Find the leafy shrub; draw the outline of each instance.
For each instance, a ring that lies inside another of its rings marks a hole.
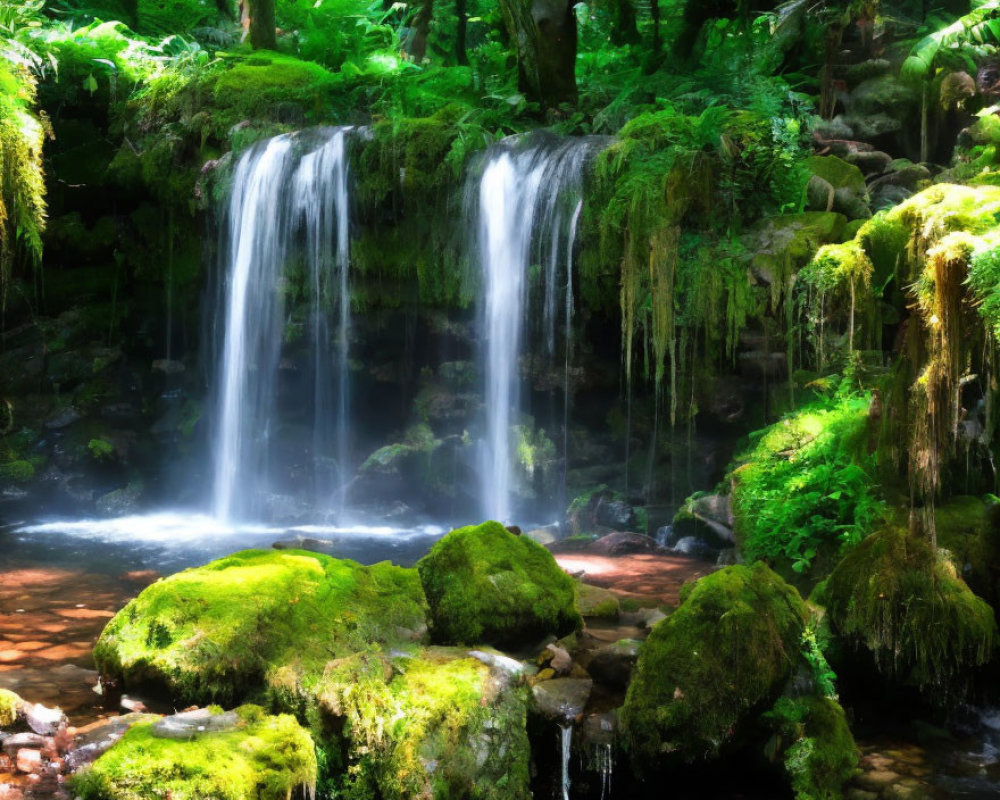
[[[806,572],[820,554],[833,557],[861,541],[872,529],[885,508],[873,485],[874,455],[867,453],[868,413],[871,398],[867,395],[843,395],[814,402],[755,435],[756,443],[740,459],[744,463],[732,472],[737,532],[747,559],[765,559],[790,566],[795,572]]]

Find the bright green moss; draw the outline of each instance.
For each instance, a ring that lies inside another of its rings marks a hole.
[[[16,460],[4,464],[0,464],[0,480],[12,481],[21,483],[29,481],[34,477],[35,471],[34,467],[30,461],[26,460]]]
[[[841,800],[846,783],[852,778],[858,763],[858,749],[847,723],[843,709],[835,699],[809,696],[796,698],[782,697],[764,717],[765,723],[776,731],[770,744],[775,751],[780,750],[788,780],[797,800]]]
[[[297,789],[311,790],[316,784],[317,764],[312,738],[290,715],[268,716],[257,706],[244,706],[236,710],[243,722],[236,730],[218,733],[206,733],[191,741],[157,738],[152,731],[152,722],[134,725],[115,745],[75,779],[73,788],[85,800],[145,800],[156,797],[169,797],[175,800],[288,800]]]
[[[576,606],[581,616],[586,618],[617,620],[621,609],[621,605],[617,596],[608,590],[578,581],[574,583],[576,594]]]
[[[881,673],[906,683],[941,694],[960,687],[970,670],[989,661],[997,634],[993,611],[984,601],[976,597],[956,573],[954,566],[943,554],[934,554],[925,540],[909,535],[902,527],[887,527],[863,541],[831,574],[825,590],[829,618],[835,632],[856,647],[869,651]]]
[[[11,691],[4,689],[0,689],[0,729],[12,725],[17,717],[18,711],[23,701],[18,695]]]
[[[641,774],[656,773],[677,762],[694,762],[716,757],[724,746],[738,738],[744,723],[775,700],[790,675],[797,658],[807,610],[796,590],[759,562],[751,567],[733,565],[703,578],[682,594],[682,604],[671,616],[654,627],[643,648],[621,714],[623,733],[634,765]]]
[[[458,649],[432,648],[394,655],[390,663],[384,655],[369,653],[331,663],[317,692],[323,710],[345,721],[344,732],[349,761],[346,773],[337,779],[339,796],[363,798],[375,796],[391,800],[430,796],[438,800],[477,798],[503,800],[529,797],[529,747],[526,730],[526,690],[490,676],[490,668]],[[491,756],[483,758],[486,747]]]
[[[241,57],[227,70],[218,75],[212,88],[215,101],[220,107],[238,109],[248,116],[258,115],[265,111],[268,104],[293,101],[303,102],[308,107],[321,104],[325,96],[336,84],[336,78],[323,67],[313,62],[300,60],[290,56],[269,52],[259,51],[250,56]]]
[[[563,635],[581,626],[581,620],[575,608],[573,581],[558,566],[550,552],[526,537],[513,535],[497,522],[491,521],[453,531],[437,542],[417,566],[431,610],[431,632],[435,641],[443,643],[492,643],[499,646],[523,644],[549,634]]]
[[[424,624],[425,603],[416,572],[384,563],[369,567],[315,553],[248,550],[163,579],[150,586],[116,615],[104,630],[95,648],[94,659],[102,672],[129,687],[150,684],[182,702],[228,702],[270,691],[287,704],[318,677],[328,659],[346,656],[373,644],[390,644],[418,635]]]
[[[779,568],[807,572],[818,557],[823,564],[859,542],[871,529],[884,509],[873,482],[874,456],[869,454],[868,395],[824,399],[801,409],[761,432],[752,448],[740,459],[743,463],[733,471],[733,508],[736,521],[735,532],[748,559],[767,558]]]
[[[935,506],[935,528],[939,545],[950,553],[957,568],[963,579],[975,593],[996,608],[1000,597],[996,577],[1000,564],[1000,526],[998,522],[999,507],[994,503],[988,504],[978,497],[957,496]]]

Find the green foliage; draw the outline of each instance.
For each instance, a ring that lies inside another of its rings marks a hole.
[[[841,800],[845,786],[853,776],[859,761],[858,750],[847,723],[844,712],[835,699],[807,696],[794,698],[786,697],[779,698],[774,707],[763,716],[763,720],[775,733],[768,747],[780,751],[787,777],[797,800]]]
[[[817,557],[825,562],[857,544],[870,532],[884,511],[874,482],[874,455],[868,452],[868,414],[871,398],[867,395],[844,395],[816,401],[757,434],[755,444],[738,460],[742,463],[732,472],[734,510],[737,520],[737,533],[747,559],[765,559],[800,572],[809,571]]]
[[[872,535],[845,557],[828,579],[826,593],[828,614],[834,631],[854,646],[869,651],[882,674],[926,690],[938,699],[963,688],[972,668],[985,664],[992,654],[997,632],[992,608],[975,596],[961,579],[945,553],[935,553],[924,539],[913,536],[900,527],[887,527]]]
[[[106,440],[98,438],[94,438],[89,441],[87,447],[93,458],[99,461],[103,461],[111,459],[114,455],[114,445]]]
[[[43,164],[43,145],[46,129],[45,121],[34,114],[35,79],[26,63],[16,61],[15,54],[0,38],[0,152],[0,309],[5,307],[8,288],[18,263],[25,257],[36,266],[40,266],[46,212]]]
[[[563,635],[581,626],[581,619],[575,607],[573,582],[558,566],[548,550],[525,537],[512,534],[499,523],[491,521],[454,530],[438,541],[417,565],[430,608],[431,632],[436,642],[472,644],[486,642],[501,646],[518,644],[550,634]]]
[[[985,52],[993,52],[1000,41],[1000,3],[988,0],[954,22],[924,37],[911,50],[901,69],[901,77],[910,83],[918,84],[934,75],[934,69],[942,59],[950,55],[957,56],[974,75],[977,64],[972,57],[983,54],[984,45],[993,47]]]
[[[81,772],[74,780],[74,791],[85,800],[139,800],[163,795],[179,800],[195,800],[210,797],[220,800],[286,800],[299,790],[313,791],[316,783],[317,765],[312,738],[290,715],[268,716],[257,706],[242,706],[236,710],[241,722],[236,730],[202,734],[190,741],[156,737],[151,721],[136,724],[89,768]]]
[[[383,563],[368,567],[318,554],[293,551],[274,552],[249,550],[173,575],[148,587],[109,622],[95,646],[94,658],[102,672],[129,687],[148,685],[165,691],[182,702],[229,701],[272,694],[285,704],[320,677],[324,665],[329,658],[343,657],[373,645],[399,642],[402,630],[416,631],[423,626],[425,603],[416,572]]]
[[[670,617],[654,626],[644,645],[621,712],[622,729],[633,764],[642,775],[658,772],[678,762],[695,762],[715,758],[725,745],[738,740],[745,725],[777,699],[797,660],[808,612],[798,592],[760,562],[752,566],[731,566],[703,578],[683,593],[681,605]]]

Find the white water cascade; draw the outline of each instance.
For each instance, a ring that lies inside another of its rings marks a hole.
[[[320,129],[278,136],[249,149],[236,165],[224,232],[223,261],[224,330],[218,375],[213,510],[219,520],[254,518],[261,513],[262,502],[271,492],[271,455],[282,344],[286,334],[285,296],[292,277],[286,272],[292,264],[304,265],[310,304],[309,337],[313,355],[313,498],[316,504],[342,508],[340,493],[349,466],[347,357],[350,320],[348,281],[349,221],[347,143],[351,128]],[[331,317],[336,320],[336,342],[331,342]]]
[[[562,350],[563,360],[558,367],[569,374],[572,346],[570,332],[573,310],[572,272],[577,226],[583,203],[583,174],[588,157],[603,140],[596,138],[563,139],[538,134],[500,144],[490,150],[471,201],[478,212],[477,249],[484,282],[483,322],[486,422],[480,463],[482,512],[485,517],[510,522],[515,510],[517,431],[522,412],[520,361],[526,346],[526,327],[530,328],[553,369]],[[564,414],[568,414],[568,376],[565,391]]]

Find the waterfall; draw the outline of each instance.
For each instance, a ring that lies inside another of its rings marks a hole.
[[[347,142],[350,128],[326,128],[275,137],[254,146],[241,157],[235,169],[223,234],[224,332],[219,362],[216,412],[214,510],[219,519],[246,518],[261,514],[263,500],[273,492],[271,459],[282,346],[286,333],[285,295],[294,276],[289,274],[291,265],[304,264],[309,298],[309,344],[312,349],[313,410],[313,501],[328,504],[345,482],[350,457],[347,438],[349,301],[348,282],[349,219]],[[337,318],[336,348],[331,347],[329,321],[332,314]]]
[[[560,786],[561,792],[560,796],[561,800],[570,800],[570,790],[571,786],[570,771],[570,761],[572,746],[572,733],[573,729],[571,721],[560,725],[561,767],[561,773]]]
[[[569,373],[572,341],[570,331],[573,309],[572,268],[576,233],[583,204],[583,173],[588,157],[603,140],[597,137],[561,139],[543,133],[498,144],[486,154],[485,165],[470,198],[478,214],[476,246],[484,284],[482,335],[486,417],[480,464],[482,515],[508,523],[515,512],[517,432],[522,412],[520,361],[527,345],[526,324],[531,322],[539,349],[550,367],[564,370],[564,414],[568,414]]]

